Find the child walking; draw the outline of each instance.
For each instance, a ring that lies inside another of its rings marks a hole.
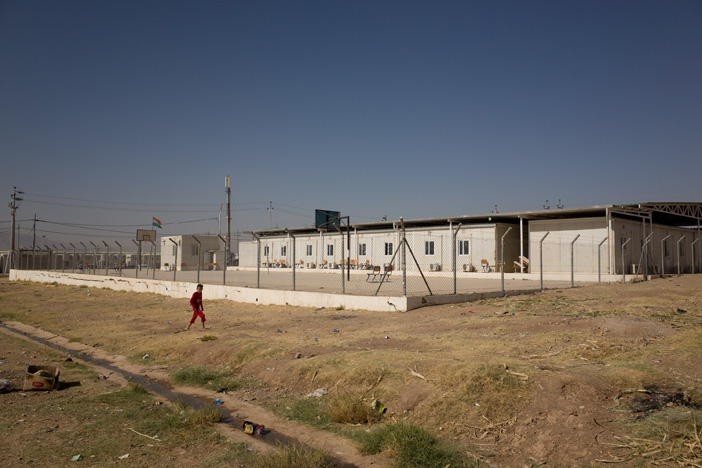
[[[198,284],[196,293],[195,291],[190,299],[190,303],[193,309],[193,315],[188,326],[187,326],[186,330],[189,330],[191,326],[195,321],[198,315],[201,319],[203,330],[205,327],[205,318],[202,297],[203,284]]]

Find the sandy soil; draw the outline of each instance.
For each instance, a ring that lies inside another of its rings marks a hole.
[[[43,329],[55,341],[105,359],[131,371],[168,383],[169,372],[198,364],[229,370],[235,375],[257,379],[261,386],[226,394],[227,407],[357,466],[387,466],[387,457],[362,457],[348,440],[277,418],[268,408],[284,398],[300,398],[321,387],[331,393],[347,393],[366,400],[381,399],[389,409],[386,420],[410,421],[464,446],[470,454],[499,467],[584,465],[603,466],[636,466],[647,461],[621,442],[632,435],[630,424],[640,418],[641,389],[654,387],[667,394],[682,393],[686,397],[668,404],[684,412],[701,392],[702,276],[692,275],[632,284],[612,284],[548,291],[539,294],[419,309],[405,313],[256,306],[225,301],[208,301],[204,291],[208,329],[202,330],[198,321],[190,331],[180,333],[190,318],[187,302],[150,294],[136,295],[100,289],[14,283],[0,278],[0,313],[4,323],[34,334]],[[504,367],[523,382],[494,401],[489,393],[477,393],[469,386],[484,365]],[[215,395],[201,389],[179,389],[211,398]]]

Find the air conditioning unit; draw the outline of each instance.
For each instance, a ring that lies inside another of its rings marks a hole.
[[[441,271],[441,265],[439,264],[431,264],[430,266],[430,270],[433,271]]]
[[[307,268],[312,269],[314,269],[316,267],[315,263],[313,263],[309,262],[308,264],[307,262]]]
[[[476,270],[476,268],[471,264],[463,264],[463,271],[466,272],[475,272]]]

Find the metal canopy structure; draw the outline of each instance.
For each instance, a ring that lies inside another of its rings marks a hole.
[[[499,223],[510,224],[518,224],[522,221],[539,220],[553,220],[573,218],[587,218],[604,217],[608,214],[626,218],[645,219],[655,224],[684,228],[697,228],[702,222],[702,203],[676,202],[649,202],[632,204],[606,205],[568,209],[561,208],[519,212],[484,214],[409,220],[404,220],[404,225],[406,229],[446,226],[450,224],[477,225],[487,225]],[[375,222],[353,224],[350,228],[359,232],[368,231],[391,230],[396,229],[398,221],[381,221]],[[272,229],[254,232],[260,237],[285,236],[287,231],[294,234],[307,234],[317,232],[315,227],[286,229]]]

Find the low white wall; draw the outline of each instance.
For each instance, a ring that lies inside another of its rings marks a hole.
[[[225,299],[237,302],[268,305],[285,305],[305,307],[318,307],[333,308],[342,307],[347,310],[358,309],[377,311],[397,310],[408,311],[408,299],[403,297],[373,296],[360,296],[292,291],[273,290],[205,284],[205,299]],[[171,297],[189,299],[196,288],[196,283],[120,277],[106,277],[46,271],[10,270],[10,281],[28,281],[79,286],[84,285],[101,288],[142,293],[153,293]]]

